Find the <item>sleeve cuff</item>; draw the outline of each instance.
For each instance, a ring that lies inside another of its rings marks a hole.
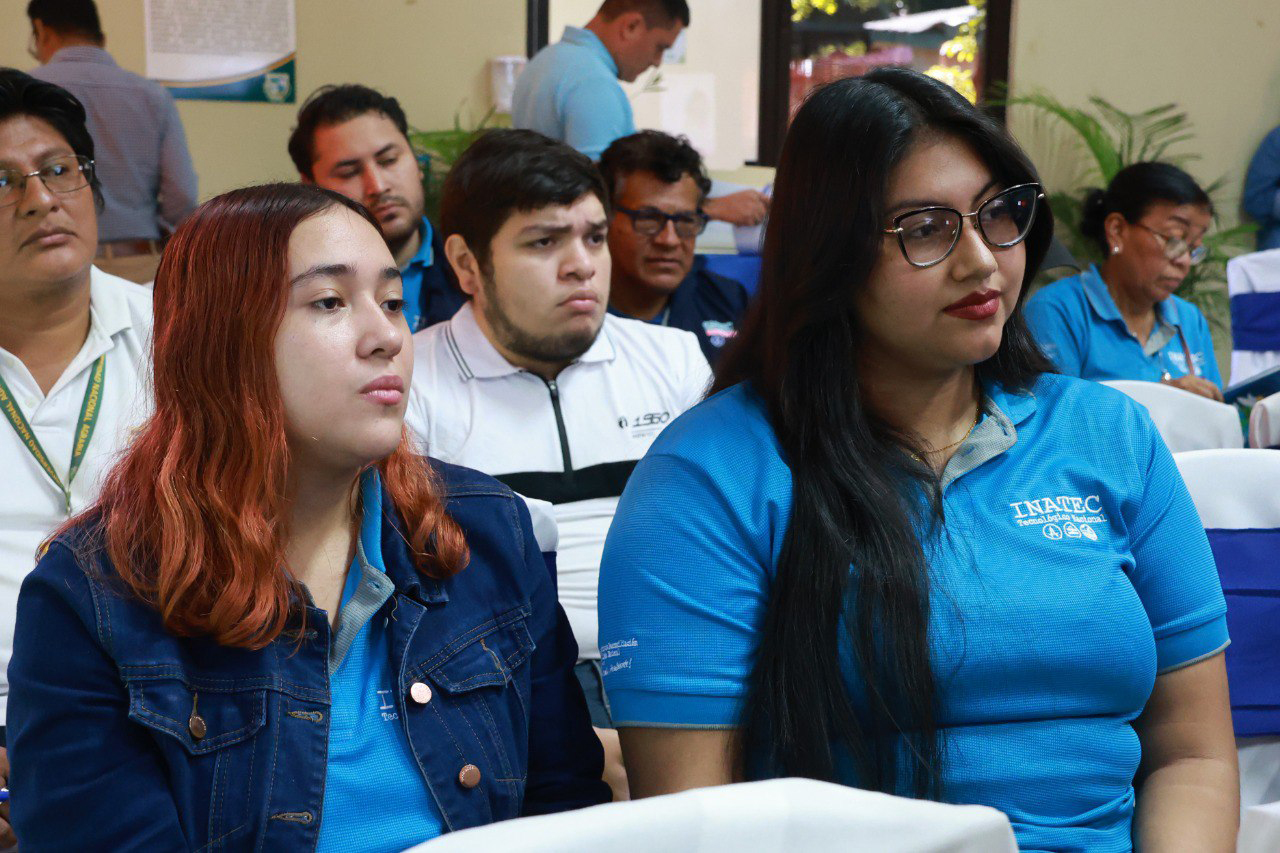
[[[713,697],[629,689],[607,689],[614,728],[634,727],[723,729],[736,727],[739,723],[743,701],[741,697]]]
[[[1187,628],[1157,639],[1157,674],[1162,675],[1211,657],[1223,651],[1230,644],[1225,613],[1206,623]]]

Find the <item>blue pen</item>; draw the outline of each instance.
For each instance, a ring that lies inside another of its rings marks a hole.
[[[4,803],[9,801],[10,797],[10,793],[8,787],[0,788],[0,803]]]

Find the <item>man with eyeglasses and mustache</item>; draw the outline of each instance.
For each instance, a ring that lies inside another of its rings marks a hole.
[[[702,208],[711,185],[697,151],[685,140],[651,129],[616,140],[604,152],[598,165],[614,200],[608,238],[613,267],[608,311],[616,315],[689,331],[696,335],[705,356],[712,365],[732,338],[748,304],[748,294],[741,282],[709,272],[695,258],[695,242],[710,218]]]
[[[148,355],[152,324],[152,299],[149,289],[98,270],[92,264],[99,241],[95,201],[101,198],[93,166],[94,148],[81,103],[66,90],[12,69],[0,69],[0,785],[8,785],[8,764],[4,744],[8,691],[5,674],[11,653],[19,586],[36,564],[36,551],[54,529],[95,500],[107,469],[152,408],[147,386]],[[12,844],[7,802],[0,805],[0,849]]]
[[[365,86],[349,84],[321,87],[308,98],[299,111],[298,122],[289,139],[288,150],[302,181],[338,192],[365,205],[380,224],[386,241],[402,273],[406,320],[414,331],[451,318],[465,300],[444,256],[443,240],[424,213],[423,171],[409,143],[407,119],[397,100]]]

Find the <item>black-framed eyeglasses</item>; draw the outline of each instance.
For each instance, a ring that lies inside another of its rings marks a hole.
[[[1208,248],[1202,244],[1194,246],[1181,237],[1164,234],[1142,223],[1131,223],[1146,230],[1161,241],[1164,256],[1171,261],[1175,260],[1184,254],[1188,254],[1190,264],[1195,265],[1204,260],[1208,253]]]
[[[996,248],[1009,248],[1024,240],[1034,221],[1039,202],[1045,196],[1039,183],[1026,183],[1005,189],[984,202],[974,212],[966,213],[944,206],[934,206],[909,211],[893,218],[893,228],[884,229],[883,234],[897,236],[900,248],[906,260],[915,267],[924,268],[936,265],[948,257],[958,243],[964,219],[971,218],[984,241]]]
[[[684,238],[696,237],[704,232],[711,217],[701,211],[669,214],[651,207],[632,209],[614,204],[614,210],[629,217],[633,228],[639,234],[649,237],[657,236],[665,229],[668,222],[672,223],[678,236]]]
[[[94,161],[86,157],[75,155],[66,155],[52,158],[38,170],[28,173],[7,169],[0,169],[0,207],[7,207],[18,203],[25,193],[28,179],[38,177],[49,191],[60,194],[73,192],[90,185],[94,171]]]

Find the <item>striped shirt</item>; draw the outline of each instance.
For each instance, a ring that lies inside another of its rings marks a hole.
[[[96,169],[106,204],[98,219],[100,240],[157,239],[170,233],[197,205],[197,179],[175,102],[162,85],[120,68],[108,52],[99,47],[76,45],[59,49],[46,65],[32,71],[31,75],[69,90],[85,106],[88,128],[94,140]]]

